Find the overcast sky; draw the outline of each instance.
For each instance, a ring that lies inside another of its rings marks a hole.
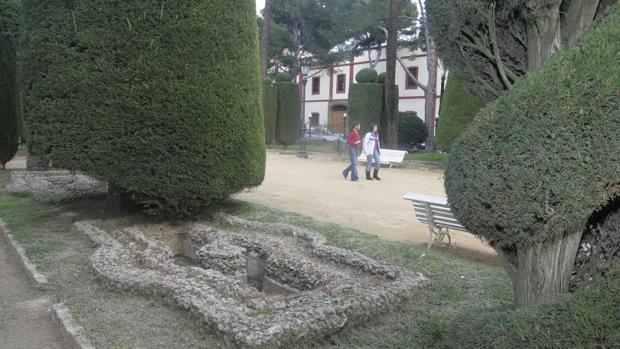
[[[261,15],[260,14],[260,11],[264,8],[265,0],[256,0],[256,6],[257,14]]]

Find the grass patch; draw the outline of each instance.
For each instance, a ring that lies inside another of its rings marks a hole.
[[[87,331],[95,346],[110,348],[170,348],[210,348],[222,346],[223,342],[216,334],[205,332],[185,311],[164,304],[160,299],[120,292],[109,288],[95,279],[87,261],[95,249],[87,237],[75,233],[70,229],[76,220],[110,217],[114,215],[104,210],[105,201],[85,201],[64,205],[42,205],[25,196],[10,196],[1,191],[7,183],[9,171],[0,171],[0,216],[4,219],[33,260],[50,281],[51,293],[58,295],[71,309]],[[450,321],[461,311],[484,307],[495,307],[512,303],[512,290],[509,278],[502,269],[462,259],[441,251],[430,250],[423,259],[419,257],[425,250],[424,246],[386,240],[335,224],[323,222],[298,214],[285,212],[235,200],[230,200],[215,209],[247,219],[268,222],[280,222],[294,224],[323,234],[331,245],[362,253],[376,259],[422,273],[430,279],[431,284],[420,291],[414,299],[397,306],[389,312],[357,326],[351,327],[328,339],[311,345],[320,348],[420,348],[433,347],[444,334]]]

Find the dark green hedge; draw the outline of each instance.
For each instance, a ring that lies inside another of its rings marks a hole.
[[[14,157],[18,149],[19,129],[18,125],[19,121],[18,109],[19,105],[18,100],[17,66],[16,53],[16,43],[14,35],[9,33],[0,33],[0,167],[4,167],[5,164]]]
[[[13,33],[17,37],[19,33],[20,12],[21,2],[20,0],[0,0],[0,32],[6,32]]]
[[[280,72],[276,74],[275,75],[274,80],[278,83],[290,83],[292,79],[291,78],[290,74],[286,72]]]
[[[382,84],[386,83],[385,82],[386,73],[384,72],[379,74],[378,74],[377,78],[377,82]]]
[[[499,349],[512,348],[620,348],[620,280],[617,273],[599,281],[592,288],[581,290],[573,294],[564,295],[552,302],[528,308],[515,309],[507,306],[491,310],[472,310],[461,314],[455,318],[446,330],[442,345],[437,347],[461,349],[495,348]]]
[[[620,90],[617,85],[620,80],[620,2],[609,7],[608,15],[596,22],[587,32],[575,48],[556,53],[544,67],[516,83],[511,91],[481,111],[471,128],[453,147],[447,168],[445,184],[450,203],[459,219],[470,232],[483,236],[502,247],[522,246],[527,247],[533,242],[545,242],[557,240],[567,232],[583,230],[589,217],[620,193]]]
[[[451,75],[448,79],[442,101],[441,110],[437,134],[437,145],[443,152],[450,152],[452,146],[455,140],[468,129],[479,110],[484,106],[482,102],[468,91],[460,80],[455,75]]]
[[[276,133],[277,117],[277,108],[278,102],[277,87],[272,84],[271,81],[264,81],[262,85],[262,102],[264,119],[265,135],[265,143],[270,144],[274,142]]]
[[[358,83],[350,85],[348,99],[348,109],[347,111],[349,120],[360,122],[362,131],[366,131],[371,123],[379,123],[382,109],[383,84],[374,83]]]
[[[424,142],[428,135],[428,129],[424,121],[418,117],[404,112],[399,112],[398,140],[404,150],[409,150],[412,144],[416,144]]]
[[[299,99],[299,86],[296,84],[288,82],[276,83],[277,89],[278,104],[277,109],[277,120],[276,141],[286,146],[293,144],[297,141],[299,135],[300,121],[300,115],[301,107]]]
[[[372,68],[362,68],[356,75],[356,82],[361,84],[368,83],[377,83],[378,81],[378,75],[376,70]]]
[[[150,211],[183,215],[194,212],[200,207],[223,199],[247,187],[259,185],[263,181],[265,161],[264,129],[261,105],[257,33],[254,1],[246,0],[232,2],[223,0],[156,2],[141,0],[112,2],[101,0],[46,1],[40,0],[24,0],[26,77],[27,87],[26,119],[30,127],[29,143],[35,151],[53,160],[55,166],[84,171],[104,179],[127,191]]]

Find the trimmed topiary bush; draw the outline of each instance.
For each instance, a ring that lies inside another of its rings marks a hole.
[[[443,152],[450,152],[452,146],[455,140],[468,129],[477,113],[484,105],[480,100],[469,92],[458,78],[452,73],[447,82],[442,102],[438,128],[437,133],[437,145]]]
[[[300,117],[301,107],[299,97],[299,86],[296,84],[288,82],[281,82],[276,84],[277,88],[277,96],[278,100],[277,113],[277,118],[276,141],[286,146],[293,144],[297,141],[299,135],[300,123]]]
[[[0,33],[0,168],[4,168],[5,164],[13,158],[18,149],[19,132],[18,97],[16,46],[15,37],[9,33]]]
[[[272,83],[270,79],[264,79],[262,86],[262,103],[264,119],[265,135],[265,143],[270,144],[275,141],[277,120],[278,100],[277,88]]]
[[[366,131],[371,123],[379,123],[382,109],[383,84],[374,83],[358,83],[350,85],[348,100],[349,101],[347,113],[350,120],[360,121],[361,126],[361,130]]]
[[[377,83],[378,79],[377,71],[375,69],[371,68],[362,68],[356,75],[356,82],[361,84],[368,83]]]
[[[35,153],[44,154],[58,167],[81,170],[110,182],[113,187],[120,187],[152,213],[189,214],[203,206],[217,202],[242,189],[260,184],[264,178],[265,152],[261,104],[257,33],[254,1],[245,0],[232,2],[221,0],[154,3],[142,0],[114,2],[99,0],[50,1],[26,0],[24,6],[25,32],[25,75],[28,83],[26,113],[30,133],[29,142]]]
[[[607,15],[592,26],[574,49],[559,52],[542,68],[516,83],[509,93],[481,111],[469,131],[453,146],[446,172],[446,193],[458,219],[468,230],[488,240],[509,264],[508,270],[513,279],[517,305],[527,305],[551,299],[568,290],[575,255],[588,218],[620,195],[620,90],[617,85],[620,80],[620,39],[620,2],[610,6]]]
[[[0,0],[0,32],[6,32],[14,34],[17,37],[19,33],[20,10],[21,2],[20,0]]]
[[[384,72],[379,74],[378,73],[377,81],[378,83],[382,84],[386,83],[385,82],[386,73]]]
[[[405,150],[410,150],[412,145],[421,143],[425,141],[428,134],[428,130],[423,120],[416,116],[405,112],[399,112],[399,118],[398,139],[402,149]]]
[[[289,83],[292,81],[291,76],[289,73],[285,72],[280,72],[276,74],[275,73],[274,81],[275,79],[276,83],[285,83],[283,82]]]
[[[472,349],[485,348],[620,348],[620,279],[616,273],[608,278],[600,280],[590,289],[581,290],[575,294],[565,295],[553,302],[523,309],[515,309],[511,307],[502,307],[491,310],[474,310],[463,313],[455,318],[445,332],[445,336],[439,347],[446,348]]]

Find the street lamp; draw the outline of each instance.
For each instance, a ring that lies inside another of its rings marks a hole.
[[[301,100],[300,126],[299,150],[297,156],[300,158],[309,158],[306,150],[306,143],[305,134],[306,130],[305,123],[305,90],[309,68],[305,63],[301,65],[302,83],[303,84],[300,101]]]

